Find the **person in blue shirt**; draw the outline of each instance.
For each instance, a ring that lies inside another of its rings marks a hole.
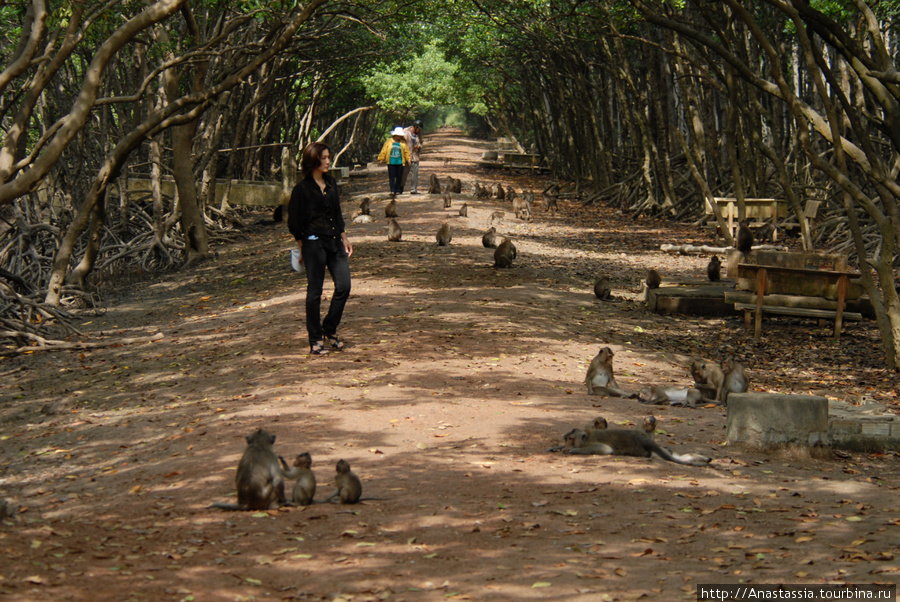
[[[405,133],[402,127],[397,126],[393,130],[389,139],[385,141],[382,149],[377,158],[379,162],[387,164],[390,190],[391,194],[398,194],[402,193],[402,182],[404,167],[410,163],[410,152],[405,140]]]

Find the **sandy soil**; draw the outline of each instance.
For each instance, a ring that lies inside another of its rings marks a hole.
[[[457,197],[449,210],[434,195],[400,197],[403,243],[387,243],[383,210],[386,173],[353,180],[344,193],[348,216],[363,194],[374,195],[375,223],[351,225],[353,292],[341,330],[347,351],[311,358],[303,325],[304,278],[288,267],[292,241],[283,226],[257,225],[243,241],[217,246],[217,259],[181,272],[102,291],[108,310],[83,317],[82,327],[94,340],[164,334],[162,340],[86,350],[16,355],[0,359],[0,498],[8,500],[11,515],[0,523],[0,598],[7,600],[575,600],[692,599],[701,583],[897,583],[900,475],[896,454],[842,454],[823,459],[753,453],[724,445],[724,408],[666,408],[587,395],[582,383],[588,362],[602,345],[614,348],[618,384],[633,391],[646,384],[689,384],[688,359],[734,354],[748,367],[754,390],[825,394],[851,401],[871,397],[895,409],[896,376],[880,367],[877,332],[871,323],[849,324],[839,344],[809,321],[774,320],[762,342],[753,342],[738,319],[651,315],[635,300],[648,266],[658,267],[665,277],[703,277],[707,257],[667,256],[657,251],[660,241],[711,243],[709,232],[568,201],[556,217],[540,212],[532,223],[516,221],[508,204]],[[364,495],[383,499],[256,512],[211,511],[210,502],[234,500],[233,474],[247,435],[261,427],[274,433],[279,454],[312,453],[321,499],[331,493],[335,461],[346,458],[363,480]],[[715,458],[709,467],[680,466],[655,459],[569,456],[544,452],[567,431],[602,414],[617,428],[639,424],[650,413],[658,418],[657,440],[679,452],[698,452]],[[429,137],[420,177],[455,175],[470,189],[475,180],[542,189],[545,181],[525,175],[483,171],[474,164],[485,145],[447,129]],[[498,229],[514,238],[519,255],[513,270],[495,270],[480,237],[497,209],[507,212]],[[600,303],[589,290],[598,272],[611,274],[619,303]],[[437,248],[433,235],[444,220],[453,227],[453,244]],[[468,218],[457,217],[462,201],[469,204]]]

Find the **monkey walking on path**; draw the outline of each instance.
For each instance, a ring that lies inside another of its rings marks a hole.
[[[288,505],[284,493],[284,476],[277,456],[273,448],[275,435],[261,429],[246,437],[247,446],[239,462],[235,479],[238,504],[214,503],[211,507],[227,510],[268,510],[275,502],[279,506]]]

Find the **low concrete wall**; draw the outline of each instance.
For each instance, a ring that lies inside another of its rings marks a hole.
[[[806,447],[830,445],[829,432],[828,401],[826,397],[801,395],[791,395],[760,393],[729,394],[726,430],[726,441],[730,444],[738,443],[760,448],[767,448],[788,445],[798,445]]]

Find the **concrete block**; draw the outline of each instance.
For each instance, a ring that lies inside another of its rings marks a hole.
[[[830,425],[830,432],[832,437],[839,438],[841,437],[859,434],[860,430],[860,425],[857,420],[843,419],[832,419]]]
[[[860,425],[862,435],[874,437],[889,437],[891,434],[891,422],[888,420],[861,420]]]
[[[754,447],[767,448],[788,445],[797,445],[805,447],[830,445],[829,433],[828,398],[817,396],[773,394],[748,392],[741,394],[730,394],[728,398],[728,410],[726,428],[726,441],[730,444],[743,444]]]

